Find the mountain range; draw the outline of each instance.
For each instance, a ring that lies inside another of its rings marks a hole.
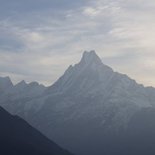
[[[127,75],[116,72],[111,68],[104,64],[94,51],[89,52],[85,51],[79,63],[69,67],[65,72],[53,85],[46,87],[35,82],[28,84],[23,81],[15,85],[14,86],[8,77],[4,78],[0,78],[0,105],[13,114],[20,116],[48,137],[64,148],[78,155],[112,155],[116,154],[123,155],[144,155],[148,154],[151,155],[155,154],[155,150],[152,145],[154,141],[154,132],[155,130],[153,118],[155,110],[155,88],[151,87],[145,87],[127,76]],[[146,128],[146,123],[149,128]],[[145,137],[151,137],[150,139]]]

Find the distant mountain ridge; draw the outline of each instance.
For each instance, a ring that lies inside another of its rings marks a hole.
[[[40,84],[36,82],[27,83],[23,80],[15,85],[13,85],[9,77],[1,77],[0,79],[0,91],[1,89],[0,98],[0,105],[6,109],[11,113],[14,114],[19,114],[20,116],[20,111],[24,110],[27,108],[31,108],[29,102],[32,100],[37,98],[42,95],[46,88],[45,86]],[[2,86],[1,84],[2,82],[3,84]]]
[[[12,113],[20,116],[28,121],[32,125],[38,129],[51,139],[52,139],[60,145],[76,154],[85,155],[102,155],[105,154],[112,155],[107,152],[111,149],[106,150],[106,146],[112,145],[113,137],[119,137],[121,132],[122,133],[126,132],[131,124],[130,123],[136,114],[146,109],[154,109],[155,105],[155,88],[151,87],[145,87],[127,76],[113,71],[113,69],[103,64],[101,60],[93,50],[89,52],[85,51],[80,62],[73,66],[71,65],[59,79],[51,86],[43,89],[36,95],[31,95],[17,98],[13,95],[11,99],[9,98],[10,94],[4,93],[0,98],[0,104]],[[29,89],[23,89],[23,94],[27,94]]]

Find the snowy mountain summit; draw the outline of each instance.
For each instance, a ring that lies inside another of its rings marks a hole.
[[[91,65],[91,63],[99,64],[103,63],[102,62],[98,56],[97,55],[95,51],[93,50],[89,52],[87,51],[84,52],[81,60],[81,63],[84,63],[88,65]]]

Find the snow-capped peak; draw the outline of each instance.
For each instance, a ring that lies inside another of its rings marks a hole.
[[[102,62],[100,58],[98,56],[94,50],[90,51],[91,52],[86,51],[84,52],[82,58],[80,62],[80,64],[85,64],[89,65],[93,63],[98,64],[102,64]]]
[[[0,77],[0,90],[3,91],[4,91],[10,87],[14,86],[13,85],[9,77]]]
[[[14,86],[16,87],[25,87],[27,85],[25,81],[23,80],[21,81]]]

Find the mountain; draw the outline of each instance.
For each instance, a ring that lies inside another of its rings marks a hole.
[[[116,151],[120,155],[128,154],[124,151],[127,151],[119,148],[127,148],[125,144],[126,139],[129,140],[129,134],[130,130],[136,123],[131,123],[132,118],[136,120],[137,114],[145,109],[155,109],[155,88],[151,87],[145,87],[126,75],[116,72],[111,68],[103,64],[101,60],[93,50],[89,52],[85,51],[80,62],[73,66],[71,65],[65,72],[52,86],[45,88],[43,92],[37,96],[35,96],[27,101],[20,100],[20,106],[12,105],[13,113],[17,114],[26,119],[29,123],[42,132],[49,138],[54,140],[58,144],[76,154],[83,155],[104,155],[102,154],[114,155]],[[3,107],[10,111],[10,102],[3,102]],[[136,153],[141,155],[140,149]],[[145,115],[144,111],[142,115]]]
[[[109,67],[104,65],[100,59],[96,54],[95,51],[87,52],[85,51],[81,60],[80,63],[76,64],[74,67],[72,66],[69,67],[65,73],[55,84],[48,88],[47,93],[53,94],[58,93],[69,93],[72,95],[79,95],[79,94],[84,96],[87,95],[92,94],[95,92],[96,94],[98,90],[103,88],[105,85],[104,81],[106,81],[108,82],[110,77],[113,75],[113,70]],[[99,84],[102,83],[102,86]]]
[[[126,131],[126,137],[123,138],[127,141],[123,145],[126,150],[124,148],[124,153],[125,151],[128,152],[124,154],[129,155],[138,155],[136,154],[144,155],[148,154],[151,155],[155,154],[155,150],[154,146],[155,142],[155,119],[154,121],[155,115],[155,108],[143,108],[137,113],[133,116],[129,123],[128,127]],[[126,151],[127,150],[129,151]]]
[[[154,88],[146,88],[142,85],[136,83],[136,81],[123,74],[114,71],[109,67],[103,64],[99,57],[98,57],[94,51],[84,52],[81,61],[77,64],[68,68],[62,77],[61,77],[51,86],[44,91],[44,96],[48,96],[40,111],[32,118],[30,122],[41,131],[59,144],[75,153],[83,155],[104,154],[105,151],[103,146],[112,145],[110,141],[118,141],[118,136],[126,130],[132,117],[140,110],[144,108],[154,107],[155,103]]]
[[[9,77],[0,77],[0,93],[6,92],[5,91],[5,90],[13,86],[13,85]]]
[[[57,145],[44,136],[38,131],[28,124],[28,123],[17,116],[15,116],[11,115],[2,108],[0,106],[0,120],[1,124],[0,129],[0,154],[7,155],[71,155],[70,153],[65,150],[61,148]]]
[[[7,83],[11,83],[8,87],[1,89],[2,90],[0,94],[0,105],[6,109],[11,113],[14,114],[21,115],[22,117],[27,115],[27,113],[29,110],[32,111],[37,111],[39,108],[39,102],[37,102],[37,107],[34,102],[31,105],[31,100],[32,102],[34,98],[36,100],[38,97],[42,95],[46,88],[46,87],[42,85],[37,83],[37,82],[26,83],[24,80],[20,82],[15,85],[13,85],[11,81],[11,80],[9,80],[10,82]],[[4,82],[0,79],[0,87],[4,85],[5,85],[5,82]],[[2,78],[5,79],[9,79],[7,78]],[[4,84],[2,85],[1,84],[2,82]],[[22,113],[24,113],[25,114],[23,115]],[[41,104],[40,105],[41,107]]]

